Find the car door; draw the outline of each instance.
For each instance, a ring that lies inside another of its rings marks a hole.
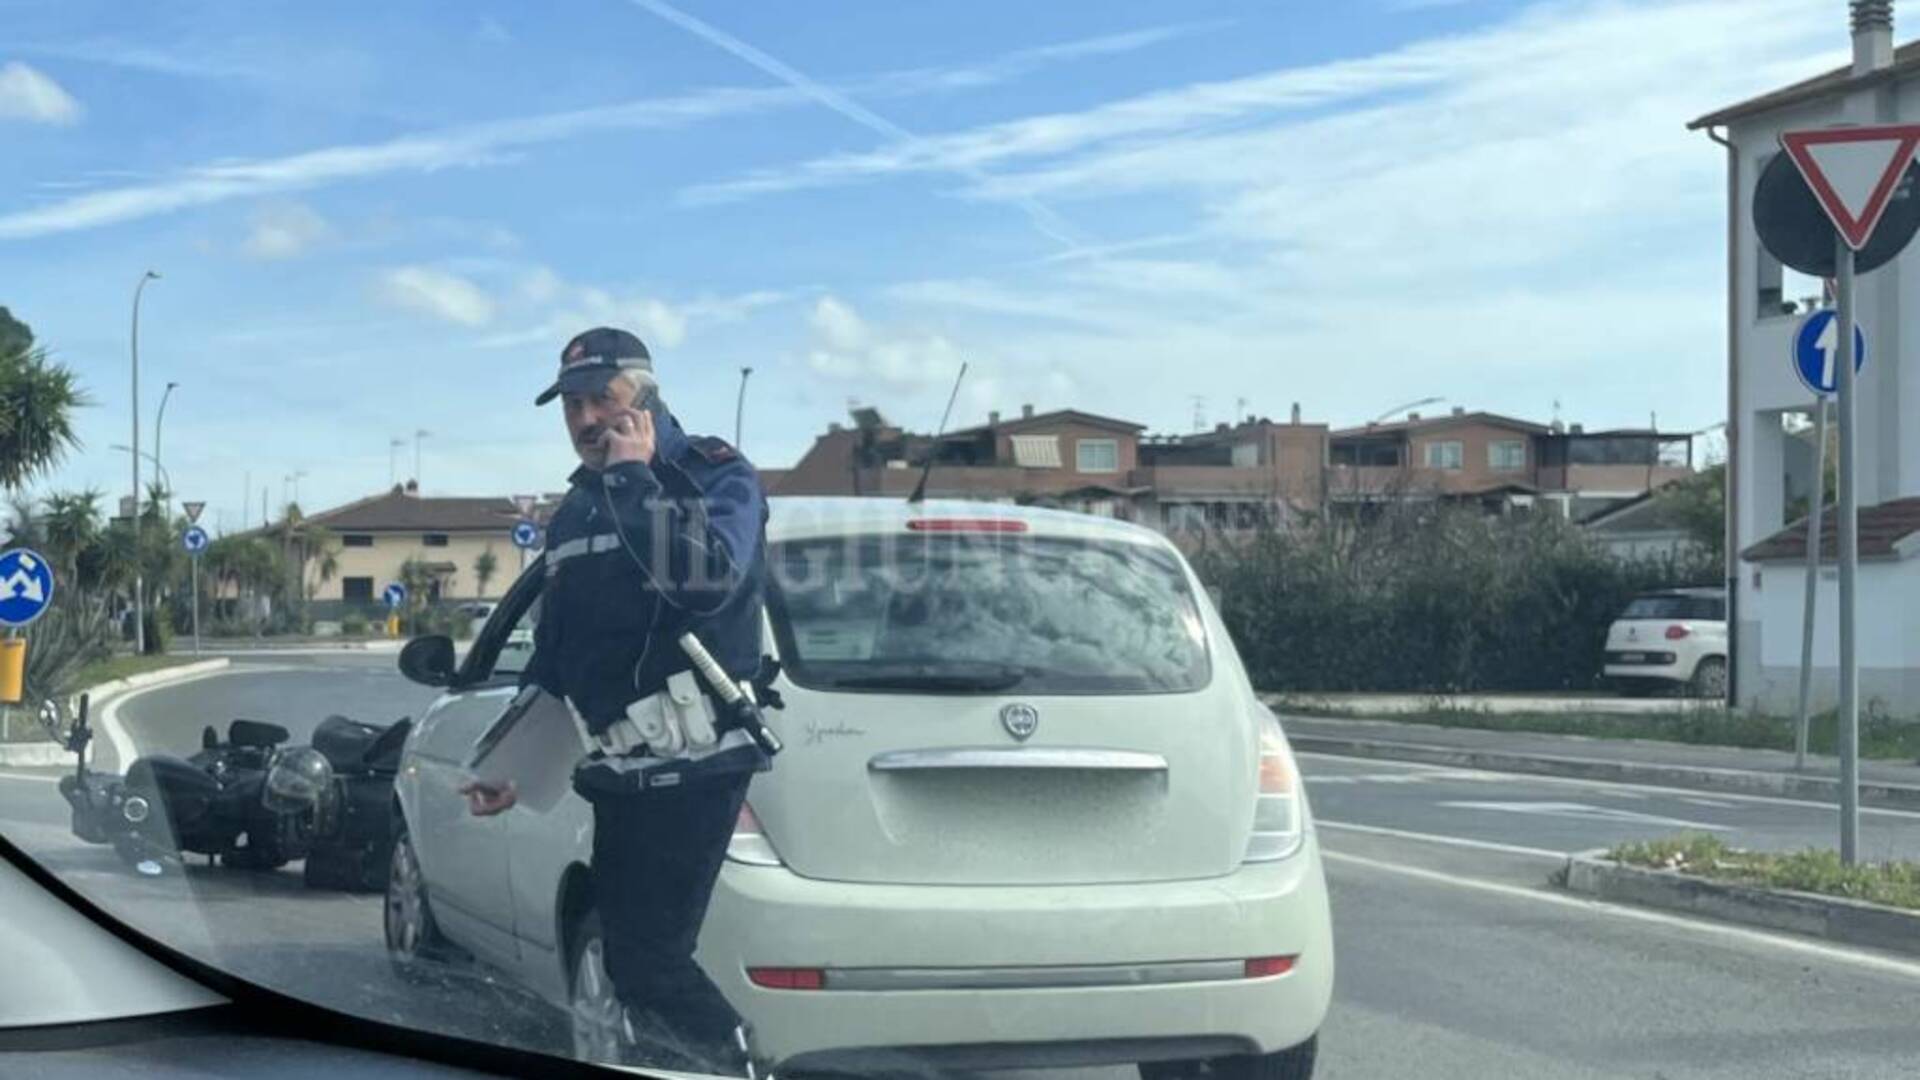
[[[515,701],[521,665],[514,657],[532,649],[511,640],[513,628],[538,595],[540,563],[525,574],[475,640],[450,689],[423,716],[412,759],[419,771],[412,829],[437,918],[450,936],[497,963],[512,966],[518,959],[510,878],[511,840],[508,815],[477,817],[469,813],[459,787],[474,775],[468,764],[478,740]]]

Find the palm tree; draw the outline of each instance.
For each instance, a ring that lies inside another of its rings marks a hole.
[[[40,473],[59,464],[68,450],[80,445],[72,424],[72,411],[89,403],[72,371],[49,360],[44,349],[16,349],[0,355],[0,488],[17,489]]]
[[[68,581],[78,581],[78,567],[83,553],[98,540],[101,530],[100,508],[101,492],[95,489],[73,492],[57,492],[48,496],[43,503],[40,521],[49,555]]]

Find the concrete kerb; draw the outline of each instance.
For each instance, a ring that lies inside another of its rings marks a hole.
[[[90,708],[97,709],[101,703],[126,692],[188,679],[225,669],[231,662],[228,658],[220,657],[139,674],[94,685],[77,692],[90,695]],[[70,764],[70,754],[58,742],[44,741],[0,744],[0,767],[42,767]]]
[[[1920,913],[1843,898],[1716,881],[1666,870],[1625,865],[1606,858],[1604,849],[1569,855],[1563,885],[1567,890],[1605,900],[1628,903],[1820,938],[1835,943],[1920,956]]]
[[[1838,781],[1832,778],[1696,766],[1545,755],[1525,755],[1492,750],[1382,740],[1347,738],[1288,732],[1290,741],[1296,750],[1342,756],[1404,761],[1501,772],[1544,775],[1794,799],[1831,803],[1838,800]],[[1920,786],[1861,781],[1860,804],[1878,808],[1920,811]]]

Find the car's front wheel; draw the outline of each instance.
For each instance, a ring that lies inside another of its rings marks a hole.
[[[1313,1073],[1317,1049],[1317,1035],[1298,1045],[1275,1053],[1252,1055],[1240,1055],[1191,1061],[1142,1063],[1139,1067],[1141,1080],[1310,1080]]]
[[[625,1063],[629,1056],[623,1010],[606,970],[603,937],[598,912],[587,912],[572,935],[568,969],[572,973],[568,1009],[575,1057],[584,1061]]]
[[[455,959],[459,951],[443,935],[434,919],[422,870],[409,834],[401,828],[394,847],[384,902],[385,940],[389,956],[399,974],[410,979],[424,978],[432,966]]]
[[[1723,698],[1727,695],[1728,680],[1726,659],[1719,657],[1706,657],[1698,662],[1690,684],[1690,688],[1694,696],[1702,698]]]

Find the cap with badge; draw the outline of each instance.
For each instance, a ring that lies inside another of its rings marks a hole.
[[[619,329],[600,327],[583,332],[572,339],[562,351],[560,369],[555,382],[536,398],[536,405],[543,405],[562,393],[597,393],[614,376],[623,372],[640,372],[651,382],[653,370],[650,355],[644,343],[635,335]]]

